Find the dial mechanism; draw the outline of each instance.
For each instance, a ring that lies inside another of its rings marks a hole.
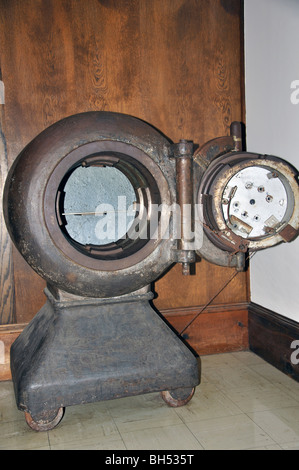
[[[237,235],[246,238],[260,238],[275,233],[284,223],[290,202],[288,196],[288,191],[281,175],[277,172],[267,168],[252,166],[243,169],[234,175],[227,184],[223,192],[222,201],[222,207],[223,215],[228,227]]]

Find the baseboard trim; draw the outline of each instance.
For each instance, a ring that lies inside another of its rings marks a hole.
[[[204,355],[245,350],[249,348],[248,337],[248,302],[243,302],[229,305],[223,304],[211,305],[204,309],[202,312],[185,332],[183,336],[193,349],[200,355]],[[179,332],[183,331],[184,327],[203,309],[203,306],[195,306],[170,309],[164,309],[160,312],[170,324]]]
[[[204,308],[203,313],[210,313],[210,314],[214,313],[243,310],[248,308],[248,302],[238,302],[240,303],[228,304],[211,304],[206,307],[202,305],[196,306],[186,307],[182,307],[166,309],[161,309],[160,311],[163,315],[168,317],[175,316],[195,315]]]
[[[294,321],[260,305],[251,302],[248,307],[248,319],[249,347],[253,352],[278,369],[295,380],[299,382],[299,323]],[[291,346],[294,341],[298,341],[297,345],[296,343]]]
[[[0,325],[0,381],[11,380],[10,361],[10,348],[12,344],[19,335],[23,330],[27,324],[9,324],[5,325]]]

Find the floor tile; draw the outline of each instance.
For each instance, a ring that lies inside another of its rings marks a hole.
[[[138,449],[139,450],[202,450],[203,448],[198,441],[190,431],[183,423],[178,425],[168,426],[163,426],[156,428],[131,431],[122,433],[125,444],[128,450]]]
[[[299,450],[299,443],[293,442],[289,443],[283,443],[279,446],[284,450]]]
[[[129,397],[118,400],[115,400],[107,402],[107,406],[121,434],[130,431],[138,431],[146,429],[156,428],[162,426],[170,426],[183,423],[177,414],[176,415],[175,409],[168,406],[161,397],[158,392],[134,397]]]
[[[225,353],[223,354],[215,354],[203,356],[201,358],[202,369],[204,370],[206,368],[212,367],[227,366],[231,366],[231,367],[240,365],[240,361],[237,356],[231,353]]]
[[[227,364],[211,367],[213,366],[205,367],[202,372],[206,379],[209,383],[213,383],[221,390],[239,390],[243,388],[255,387],[262,385],[266,385],[269,381],[260,374],[256,372],[249,367],[245,365],[238,363],[239,364],[231,365]]]
[[[215,388],[211,390],[211,384],[204,383],[196,389],[195,394],[191,401],[186,405],[180,408],[176,408],[176,412],[185,423],[206,419],[240,414],[241,412],[240,408],[234,404],[232,400],[224,395],[222,392]]]
[[[236,352],[228,353],[242,363],[248,366],[260,365],[261,364],[266,364],[266,362],[261,358],[255,354],[250,351],[240,351]]]
[[[265,411],[262,412],[248,413],[248,416],[278,444],[288,443],[292,443],[297,446],[299,445],[299,406],[294,407],[290,407]]]
[[[253,364],[251,367],[252,370],[266,378],[269,381],[273,383],[291,384],[294,386],[299,383],[294,381],[292,378],[285,374],[281,372],[281,371],[270,364],[266,362],[258,364]]]
[[[2,422],[9,421],[24,420],[24,413],[18,410],[16,406],[15,398],[14,394],[13,385],[11,381],[6,381],[4,382],[0,382],[0,423]]]
[[[298,401],[291,397],[289,394],[270,383],[267,383],[259,386],[244,388],[236,390],[232,389],[223,391],[244,413],[250,412],[261,411],[286,407],[294,406],[298,405]]]
[[[282,447],[280,445],[276,444],[271,444],[273,445],[260,446],[247,449],[245,450],[255,450],[253,451],[265,450],[269,451],[274,450],[282,450]]]
[[[268,363],[257,365],[253,365],[251,370],[253,370],[262,376],[270,382],[275,385],[276,388],[283,391],[293,398],[299,403],[299,383],[279,370]]]
[[[187,426],[206,450],[243,450],[259,446],[267,446],[276,444],[274,440],[247,416],[243,414],[233,416],[217,418],[188,423]]]
[[[65,408],[66,412],[64,418],[58,426],[49,432],[49,442],[51,449],[87,449],[89,448],[104,449],[114,448],[121,449],[125,448],[120,434],[114,421],[105,407],[105,403],[95,403]]]
[[[24,421],[16,420],[18,421],[12,421],[4,422],[0,423],[0,450],[6,450],[49,450],[49,445],[48,436],[47,432],[36,432],[30,429],[26,423],[24,418]]]

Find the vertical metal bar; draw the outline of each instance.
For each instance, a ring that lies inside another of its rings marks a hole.
[[[190,264],[195,262],[195,252],[190,249],[190,230],[193,230],[193,181],[192,176],[193,154],[193,142],[185,140],[181,140],[178,144],[175,145],[174,155],[176,159],[177,192],[177,199],[181,212],[181,230],[180,239],[178,245],[178,249],[180,252],[179,261],[182,265],[182,271],[183,275],[190,275]]]
[[[242,151],[243,149],[242,129],[242,126],[240,122],[236,121],[235,121],[231,123],[230,128],[230,133],[233,139],[235,146],[234,151]]]

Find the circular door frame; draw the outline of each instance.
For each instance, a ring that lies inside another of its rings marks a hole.
[[[169,158],[171,142],[161,133],[144,121],[124,114],[100,111],[83,113],[68,117],[47,128],[25,147],[13,163],[6,180],[4,195],[4,214],[9,233],[15,245],[28,264],[50,285],[75,295],[98,298],[113,297],[136,291],[155,281],[174,261],[173,249],[177,245],[171,234],[171,227],[168,236],[157,238],[144,245],[143,249],[114,263],[112,269],[104,265],[109,260],[100,260],[79,251],[66,239],[57,222],[56,190],[66,172],[84,158],[100,155],[100,158],[111,151],[124,155],[124,152],[142,168],[146,170],[156,182],[161,202],[172,205],[176,200],[175,163]]]
[[[202,200],[203,194],[207,195],[213,194],[208,203],[209,207],[205,209],[206,217],[204,216],[205,222],[208,218],[207,227],[204,229],[207,235],[217,245],[223,249],[233,252],[240,251],[240,247],[254,251],[271,247],[287,240],[282,237],[281,232],[286,225],[290,226],[294,229],[294,233],[298,234],[299,224],[299,189],[297,172],[291,165],[280,158],[273,156],[263,155],[244,152],[239,152],[225,155],[214,160],[209,167],[202,179],[198,193],[198,200]],[[278,229],[277,233],[266,235],[257,240],[243,237],[237,235],[227,226],[222,209],[222,202],[224,189],[232,177],[243,169],[254,166],[262,167],[279,173],[284,182],[288,187],[288,193],[292,195],[292,210],[285,223]]]

